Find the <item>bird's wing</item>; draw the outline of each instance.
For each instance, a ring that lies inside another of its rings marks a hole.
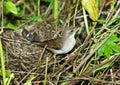
[[[46,45],[47,45],[48,48],[56,49],[56,50],[61,48],[62,46],[61,38],[57,39],[53,39],[42,42]]]
[[[47,48],[49,49],[53,48],[51,49],[56,49],[56,50],[61,48],[63,43],[60,41],[63,39],[59,38],[55,38],[57,39],[52,39],[44,41],[32,41],[32,43],[43,47],[47,45]]]

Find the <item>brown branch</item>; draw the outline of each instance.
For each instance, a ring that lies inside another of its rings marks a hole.
[[[113,35],[116,31],[117,33],[118,28],[119,30],[120,25],[116,25],[118,26],[115,26],[113,31],[108,35],[109,36],[105,38],[98,46],[99,47],[94,48],[96,49],[92,51],[94,52],[92,52],[87,56],[86,57],[78,66],[73,72],[74,72],[74,73],[78,71],[85,62],[87,62],[87,60],[89,60],[96,51],[111,37],[112,33]]]

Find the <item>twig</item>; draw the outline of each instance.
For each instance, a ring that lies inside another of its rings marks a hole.
[[[93,50],[93,52],[87,56],[86,57],[78,66],[73,72],[74,72],[74,73],[78,71],[85,62],[87,62],[87,60],[89,60],[94,53],[107,41],[111,36],[113,34],[116,32],[117,32],[118,28],[119,30],[120,25],[115,26],[113,28],[115,29],[107,36],[109,37],[107,37],[98,45],[99,46],[94,49],[96,50]]]
[[[20,85],[21,82],[22,84],[23,79],[24,81],[26,77],[27,78],[31,73],[33,71],[37,68],[36,67],[34,68],[27,73],[26,76],[25,75],[21,81],[19,81],[19,85]]]
[[[79,75],[79,79],[83,78],[84,77],[89,77],[87,75],[94,71],[96,69],[109,63],[112,62],[120,56],[119,54],[117,55],[115,55],[110,58],[112,59],[107,60],[104,62],[92,68],[90,68],[85,72],[84,73]],[[109,83],[103,80],[96,79],[91,77],[93,79],[88,79],[90,80],[100,82],[105,83]],[[71,85],[77,85],[75,84],[81,80],[73,80],[71,81],[70,81],[68,85],[70,84]],[[111,82],[114,83],[116,82]],[[96,80],[94,80],[94,79],[95,79]]]

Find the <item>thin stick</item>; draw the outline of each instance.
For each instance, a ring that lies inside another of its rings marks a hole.
[[[99,46],[94,49],[96,50],[93,50],[93,52],[87,56],[86,57],[78,66],[73,72],[74,72],[74,73],[78,71],[85,62],[87,62],[88,58],[89,60],[93,54],[106,42],[111,36],[113,34],[119,29],[120,25],[116,25],[118,26],[112,27],[115,29],[107,36],[109,37],[107,37],[98,45]]]

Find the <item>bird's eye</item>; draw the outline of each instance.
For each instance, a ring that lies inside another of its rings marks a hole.
[[[71,30],[71,34],[73,31],[74,30]]]

